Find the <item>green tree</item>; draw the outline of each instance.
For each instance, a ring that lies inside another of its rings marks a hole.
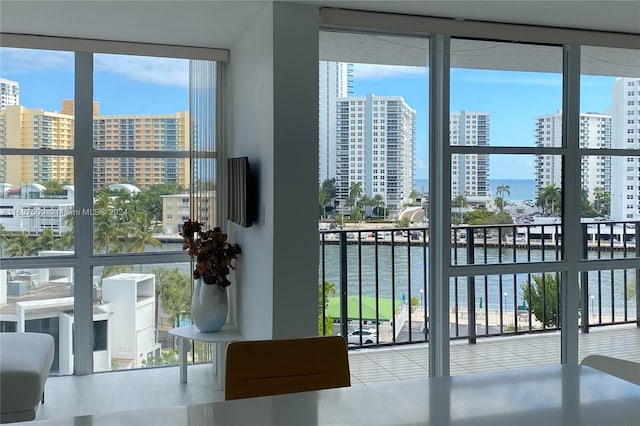
[[[319,189],[319,199],[321,211],[321,217],[324,218],[325,217],[329,207],[333,204],[333,200],[335,199],[336,189],[335,182],[335,178],[330,179],[326,179],[322,184]]]
[[[496,192],[498,196],[496,199],[496,203],[501,211],[503,210],[506,203],[506,196],[510,196],[510,185],[501,184],[496,187]],[[497,201],[499,197],[500,201],[500,205]]]
[[[587,218],[594,217],[598,216],[597,212],[595,211],[588,198],[588,193],[586,189],[582,187],[581,192],[581,217]]]
[[[554,183],[549,183],[540,191],[537,197],[536,201],[536,205],[542,208],[544,212],[548,214],[553,215],[560,213],[561,209],[561,190]]]
[[[319,193],[319,199],[320,215],[321,219],[324,219],[326,215],[327,207],[331,201],[331,198],[329,198],[329,195],[320,188]]]
[[[387,209],[383,208],[385,204],[383,196],[380,194],[375,194],[373,198],[372,199],[373,210],[373,214],[378,217],[381,217],[386,218],[387,213]]]
[[[0,225],[0,255],[4,255],[5,246],[7,245],[10,240],[11,236],[11,233],[5,229],[4,225]]]
[[[43,195],[48,196],[61,196],[67,194],[67,190],[63,187],[63,184],[55,180],[50,180],[42,183],[46,190],[43,191]]]
[[[411,205],[416,205],[416,201],[418,197],[419,199],[420,194],[415,189],[412,189],[409,195],[409,198],[411,202]]]
[[[162,247],[162,243],[153,236],[154,230],[148,215],[145,211],[136,211],[130,221],[126,249],[127,252],[143,252],[147,246],[155,247],[157,248]]]
[[[561,315],[560,294],[561,278],[559,274],[546,273],[542,275],[532,275],[533,282],[529,288],[528,282],[523,282],[520,286],[523,293],[523,298],[530,307],[533,314],[539,322],[543,323],[545,327],[559,327],[561,322]]]
[[[37,250],[33,240],[27,233],[23,232],[23,233],[14,234],[8,239],[8,243],[6,252],[9,257],[16,257],[31,256],[36,254]]]
[[[71,228],[67,231],[63,232],[54,242],[53,247],[54,250],[66,250],[70,249],[74,246],[75,240],[75,216],[71,213],[66,216],[65,219],[66,224]]]
[[[189,274],[182,272],[178,269],[169,269],[161,267],[152,268],[152,273],[155,274],[156,284],[156,295],[159,302],[155,306],[162,306],[162,308],[169,316],[171,323],[175,324],[180,313],[190,310],[191,298],[191,279]]]
[[[373,201],[368,195],[364,194],[358,201],[357,203],[357,207],[358,211],[362,213],[362,217],[364,217],[365,216],[366,208],[374,205]]]
[[[362,183],[360,182],[352,182],[350,186],[349,192],[349,196],[347,202],[347,207],[350,207],[351,211],[351,219],[354,221],[359,221],[361,218],[361,213],[359,209],[359,201],[363,194]]]
[[[326,316],[323,324],[323,312],[326,312],[328,305],[328,298],[335,296],[336,292],[335,284],[325,281],[324,286],[320,282],[318,289],[319,293],[318,302],[318,335],[333,335],[333,318]]]
[[[45,250],[52,250],[55,245],[55,240],[52,229],[47,228],[43,230],[42,235],[40,235],[33,241],[34,249],[37,252]]]
[[[179,355],[177,349],[166,351],[161,351],[159,355],[155,356],[150,356],[146,359],[142,359],[142,366],[146,368],[151,367],[162,366],[177,365],[179,362]]]
[[[507,212],[503,211],[497,212],[492,212],[487,210],[483,207],[478,207],[469,212],[465,213],[465,220],[468,224],[473,225],[486,225],[509,224],[513,224],[513,219],[511,215]]]
[[[596,187],[594,190],[594,200],[593,207],[597,214],[601,216],[606,216],[610,214],[611,200],[611,194],[607,192],[602,188]]]
[[[468,205],[468,201],[466,195],[467,194],[460,194],[453,198],[452,203],[452,207],[457,208],[458,208],[459,212],[459,219],[458,223],[460,224],[464,222],[463,211],[463,209],[467,207]]]
[[[181,185],[174,183],[165,183],[163,184],[158,184],[152,185],[142,191],[137,195],[138,201],[143,210],[147,213],[151,221],[156,222],[161,221],[163,216],[162,205],[162,196],[176,194],[185,193],[186,189]]]
[[[108,187],[104,187],[97,192],[94,202],[94,251],[104,254],[109,253],[118,253],[123,251],[120,242],[126,236],[124,227],[120,221],[120,214],[114,214],[116,208]],[[121,198],[119,196],[113,198]]]

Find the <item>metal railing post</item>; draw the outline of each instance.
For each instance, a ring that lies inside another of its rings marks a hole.
[[[475,303],[475,276],[467,276],[467,305],[468,327],[468,336],[469,344],[476,344],[476,326]],[[475,236],[473,228],[466,228],[467,244],[467,264],[471,265],[475,263],[475,258],[474,254],[475,250],[474,245]]]
[[[588,271],[581,271],[581,292],[582,314],[582,333],[589,333],[590,329],[590,319],[589,292]],[[587,226],[586,222],[583,226],[583,248],[582,259],[588,259],[588,237]]]
[[[340,295],[340,320],[341,334],[347,341],[348,328],[347,324],[348,312],[348,306],[347,271],[347,234],[343,230],[340,234],[340,285],[339,289]]]

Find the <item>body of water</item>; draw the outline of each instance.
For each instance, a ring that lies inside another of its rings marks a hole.
[[[372,245],[349,245],[347,251],[347,282],[349,295],[356,295],[360,292],[364,295],[391,298],[393,293],[396,300],[409,300],[414,297],[422,303],[426,303],[427,286],[428,248],[399,246],[392,251],[391,247],[380,245],[377,249]],[[593,272],[588,272],[589,290],[596,313],[600,305],[604,316],[609,316],[613,304],[617,321],[621,319],[626,304],[629,317],[635,316],[635,302],[633,298],[624,300],[624,284],[635,283],[635,270],[623,270]],[[527,286],[534,281],[529,274],[505,274],[475,276],[476,307],[479,308],[479,299],[483,298],[483,305],[487,304],[490,311],[499,310],[501,304],[506,305],[506,309],[510,311],[516,306],[521,306],[523,299],[523,285]],[[340,280],[339,245],[326,245],[325,250],[324,272],[320,261],[319,278],[334,284],[338,292]],[[467,309],[467,277],[461,277],[450,281],[449,286],[451,308],[455,307],[456,300],[460,309]],[[533,262],[542,261],[542,250],[531,250],[529,261],[527,249],[518,249],[516,256],[518,262]],[[498,264],[498,250],[490,247],[487,252],[487,264]],[[458,248],[457,255],[458,264],[465,264],[466,248]],[[550,250],[545,250],[545,261],[555,260],[555,253]],[[484,259],[484,253],[478,249],[475,259]],[[614,257],[623,257],[622,251],[615,251]],[[596,256],[596,252],[590,252],[590,256]]]

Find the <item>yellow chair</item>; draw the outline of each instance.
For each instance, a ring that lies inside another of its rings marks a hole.
[[[294,339],[264,340],[235,342],[228,344],[226,352],[225,385],[225,399],[227,400],[280,394],[350,386],[350,375],[346,342],[342,336],[323,336]]]

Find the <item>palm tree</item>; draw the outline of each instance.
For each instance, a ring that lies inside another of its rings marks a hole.
[[[105,253],[122,252],[121,242],[128,234],[125,224],[126,212],[127,205],[124,202],[123,198],[127,197],[120,194],[113,200],[108,189],[106,187],[98,191],[94,204],[94,251],[101,253]]]
[[[8,240],[7,255],[10,257],[17,257],[30,256],[35,254],[35,246],[33,241],[24,231],[23,233],[17,234],[13,236]]]
[[[412,189],[409,195],[412,205],[415,205],[417,198],[421,195],[415,189]]]
[[[130,227],[126,249],[127,252],[143,252],[147,246],[158,247],[162,247],[162,243],[153,236],[153,229],[151,225],[151,221],[147,213],[142,211],[140,211],[135,213],[130,223]]]
[[[4,255],[5,244],[7,244],[10,238],[11,234],[5,229],[3,225],[0,225],[0,255]]]
[[[385,203],[384,200],[383,196],[380,194],[376,194],[372,199],[373,206],[376,210],[376,215],[379,216],[379,209],[383,207],[382,213],[383,211],[383,217],[386,216],[384,208]]]
[[[463,221],[463,214],[462,209],[467,207],[468,204],[467,199],[465,194],[458,194],[452,201],[452,207],[457,207],[459,208],[460,218],[460,222],[462,225]]]
[[[331,200],[328,194],[320,188],[319,191],[319,202],[321,210],[321,218],[324,219],[326,211],[326,207]]]
[[[354,215],[359,219],[358,203],[359,199],[363,196],[362,182],[352,182],[350,186],[349,193],[349,197],[347,201],[347,206],[351,207],[352,210],[355,209]]]
[[[536,203],[537,206],[542,207],[543,212],[547,212],[548,207],[549,208],[548,212],[552,215],[561,210],[561,190],[554,183],[549,183],[539,192]]]
[[[501,184],[496,188],[496,192],[501,202],[499,205],[500,211],[502,211],[506,203],[506,197],[504,196],[509,196],[510,194],[510,186],[508,185]]]
[[[610,211],[611,199],[611,194],[607,192],[602,188],[596,187],[594,190],[594,208],[597,213],[601,215],[608,215]]]
[[[35,239],[34,246],[34,251],[48,250],[52,250],[55,245],[55,241],[52,229],[48,228],[43,230],[42,234]]]

